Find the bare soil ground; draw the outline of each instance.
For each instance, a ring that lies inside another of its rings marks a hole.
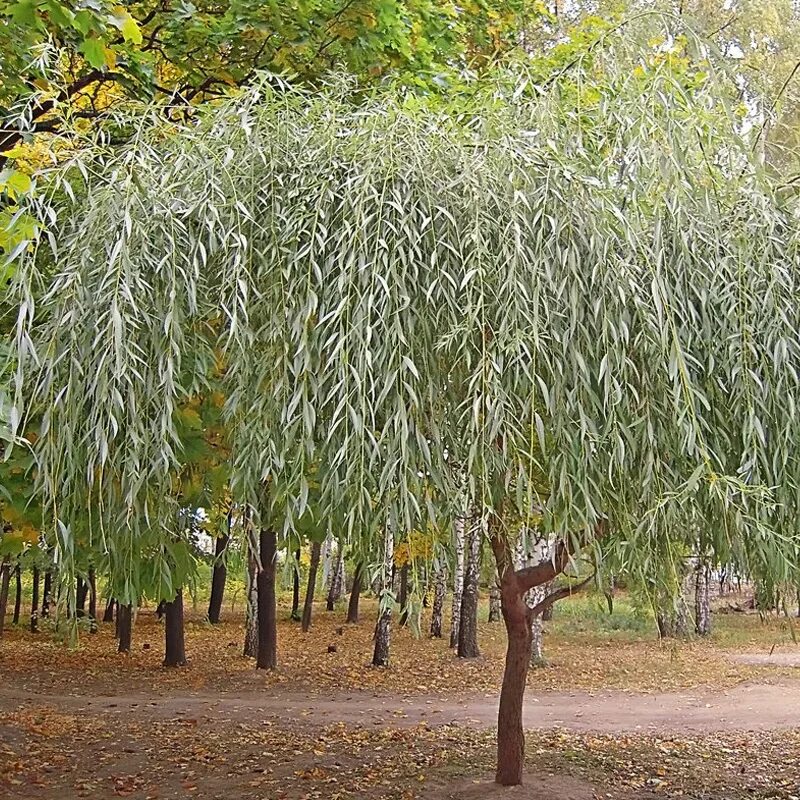
[[[136,629],[134,653],[128,658],[115,655],[110,625],[72,650],[43,633],[36,637],[19,630],[8,631],[0,649],[0,797],[16,800],[67,800],[71,798],[155,800],[192,797],[208,800],[412,800],[473,800],[502,797],[512,800],[587,800],[591,798],[733,800],[800,797],[800,680],[788,657],[797,653],[777,621],[760,628],[738,617],[711,642],[657,644],[648,640],[553,633],[548,636],[551,667],[531,673],[525,711],[528,774],[525,787],[504,791],[491,784],[502,633],[498,626],[481,625],[482,659],[464,663],[454,658],[445,644],[400,633],[394,638],[395,666],[383,672],[367,667],[371,624],[342,629],[340,615],[319,614],[309,637],[287,623],[281,623],[281,668],[277,674],[257,674],[240,653],[241,623],[234,619],[215,629],[195,621],[188,626],[187,647],[192,666],[182,670],[162,670],[160,628],[143,614]],[[774,647],[788,658],[784,663],[738,663],[735,656],[762,657]]]

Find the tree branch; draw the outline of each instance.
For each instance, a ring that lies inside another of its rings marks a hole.
[[[559,600],[570,596],[580,591],[594,579],[595,574],[594,574],[577,584],[561,588],[549,594],[541,601],[534,606],[530,608],[528,613],[530,618],[534,618],[542,613],[549,607]]]

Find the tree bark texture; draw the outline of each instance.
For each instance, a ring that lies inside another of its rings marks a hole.
[[[227,532],[217,538],[215,544],[215,552],[208,612],[208,619],[211,624],[219,624],[221,615],[227,572],[225,557],[229,541],[229,535]]]
[[[389,665],[390,651],[391,620],[393,599],[392,592],[392,569],[394,549],[394,539],[391,527],[387,524],[384,534],[384,549],[381,581],[382,585],[379,600],[379,614],[376,626],[374,638],[373,666],[384,667]]]
[[[90,620],[90,633],[97,633],[97,599],[96,576],[94,568],[90,567],[88,571],[88,577],[87,581],[88,591],[88,613]]]
[[[407,563],[401,567],[400,574],[399,600],[400,614],[399,623],[401,627],[405,627],[408,622],[408,616],[409,612],[408,603],[408,590],[410,565]]]
[[[5,619],[7,611],[9,588],[11,572],[11,566],[7,557],[0,567],[0,639],[2,637],[5,626]]]
[[[343,548],[340,542],[338,548],[338,552],[333,572],[330,583],[330,587],[327,596],[326,609],[330,612],[334,611],[336,602],[341,598],[344,574]]]
[[[308,581],[301,626],[304,633],[310,629],[312,619],[313,603],[318,570],[320,564],[321,546],[320,542],[313,542],[311,550]]]
[[[243,653],[246,657],[256,658],[258,647],[258,597],[257,588],[258,560],[253,551],[253,546],[248,537],[247,599],[245,630],[245,637]]]
[[[41,618],[48,618],[51,601],[52,581],[52,574],[49,570],[45,572],[43,584],[42,597],[42,607]]]
[[[163,663],[163,667],[178,667],[186,665],[184,630],[183,595],[182,588],[178,588],[174,600],[165,603],[165,657]]]
[[[112,597],[108,597],[103,617],[103,623],[110,623],[114,621],[114,617],[115,599]]]
[[[709,594],[710,570],[706,561],[702,558],[698,560],[695,572],[695,629],[697,634],[701,636],[707,636],[711,634],[711,618]]]
[[[292,608],[290,617],[292,621],[300,621],[301,617],[299,610],[300,586],[300,563],[301,551],[298,547],[294,552]]]
[[[464,516],[458,516],[454,521],[454,538],[455,560],[453,580],[453,595],[451,615],[450,648],[456,648],[458,644],[462,597],[464,582],[465,538],[465,520]]]
[[[86,609],[85,609],[88,590],[88,585],[81,575],[76,577],[75,604],[75,616],[82,619],[85,615]]]
[[[353,583],[351,588],[346,621],[349,624],[357,624],[359,619],[359,605],[360,595],[363,578],[364,564],[359,561],[356,566],[353,578]]]
[[[258,647],[256,668],[273,670],[277,667],[277,623],[276,600],[276,563],[277,539],[275,531],[270,529],[262,529],[260,535],[260,549],[261,567],[257,581],[258,605]]]
[[[117,627],[118,649],[118,653],[126,653],[130,652],[132,636],[132,606],[129,604],[119,604],[117,610]]]
[[[31,633],[38,633],[39,602],[39,594],[40,576],[38,566],[34,565],[32,569],[32,594],[30,620],[30,629]]]
[[[19,564],[17,564],[14,570],[15,580],[15,598],[12,622],[15,626],[19,624],[21,609],[22,589],[21,572],[21,568]]]
[[[483,520],[479,513],[474,513],[470,516],[467,534],[467,551],[464,575],[464,580],[459,627],[458,650],[458,656],[462,658],[474,658],[480,656],[477,638],[477,624],[479,593],[480,558],[483,535]]]
[[[442,638],[443,609],[447,582],[447,572],[444,564],[440,562],[437,566],[434,579],[434,593],[431,619],[430,636],[433,638]]]
[[[495,580],[490,587],[489,594],[489,605],[488,622],[494,622],[501,620],[501,608],[500,589]]]

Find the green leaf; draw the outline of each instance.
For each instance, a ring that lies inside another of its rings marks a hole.
[[[96,69],[103,69],[106,65],[106,56],[104,43],[95,37],[89,37],[83,41],[80,49],[89,64]]]

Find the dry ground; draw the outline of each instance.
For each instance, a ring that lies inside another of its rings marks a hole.
[[[799,651],[786,620],[719,614],[713,641],[659,644],[646,629],[611,630],[566,613],[550,627],[546,644],[551,666],[531,673],[526,710],[528,787],[498,795],[486,781],[493,763],[493,724],[504,642],[502,625],[481,623],[482,659],[460,662],[443,642],[413,638],[408,631],[395,632],[392,668],[378,671],[368,666],[374,609],[367,602],[361,626],[342,626],[343,614],[317,610],[313,630],[305,636],[287,620],[280,623],[280,671],[258,675],[241,655],[241,622],[233,618],[214,628],[196,618],[187,624],[187,669],[162,670],[162,628],[147,610],[140,613],[130,657],[115,655],[110,625],[71,650],[46,631],[36,636],[11,628],[0,647],[0,797],[36,800],[197,797],[209,800],[299,800],[303,798],[423,798],[443,800],[502,796],[522,800],[610,798],[798,798],[800,785],[800,675],[792,666],[739,662],[733,656],[780,653],[788,663]]]

